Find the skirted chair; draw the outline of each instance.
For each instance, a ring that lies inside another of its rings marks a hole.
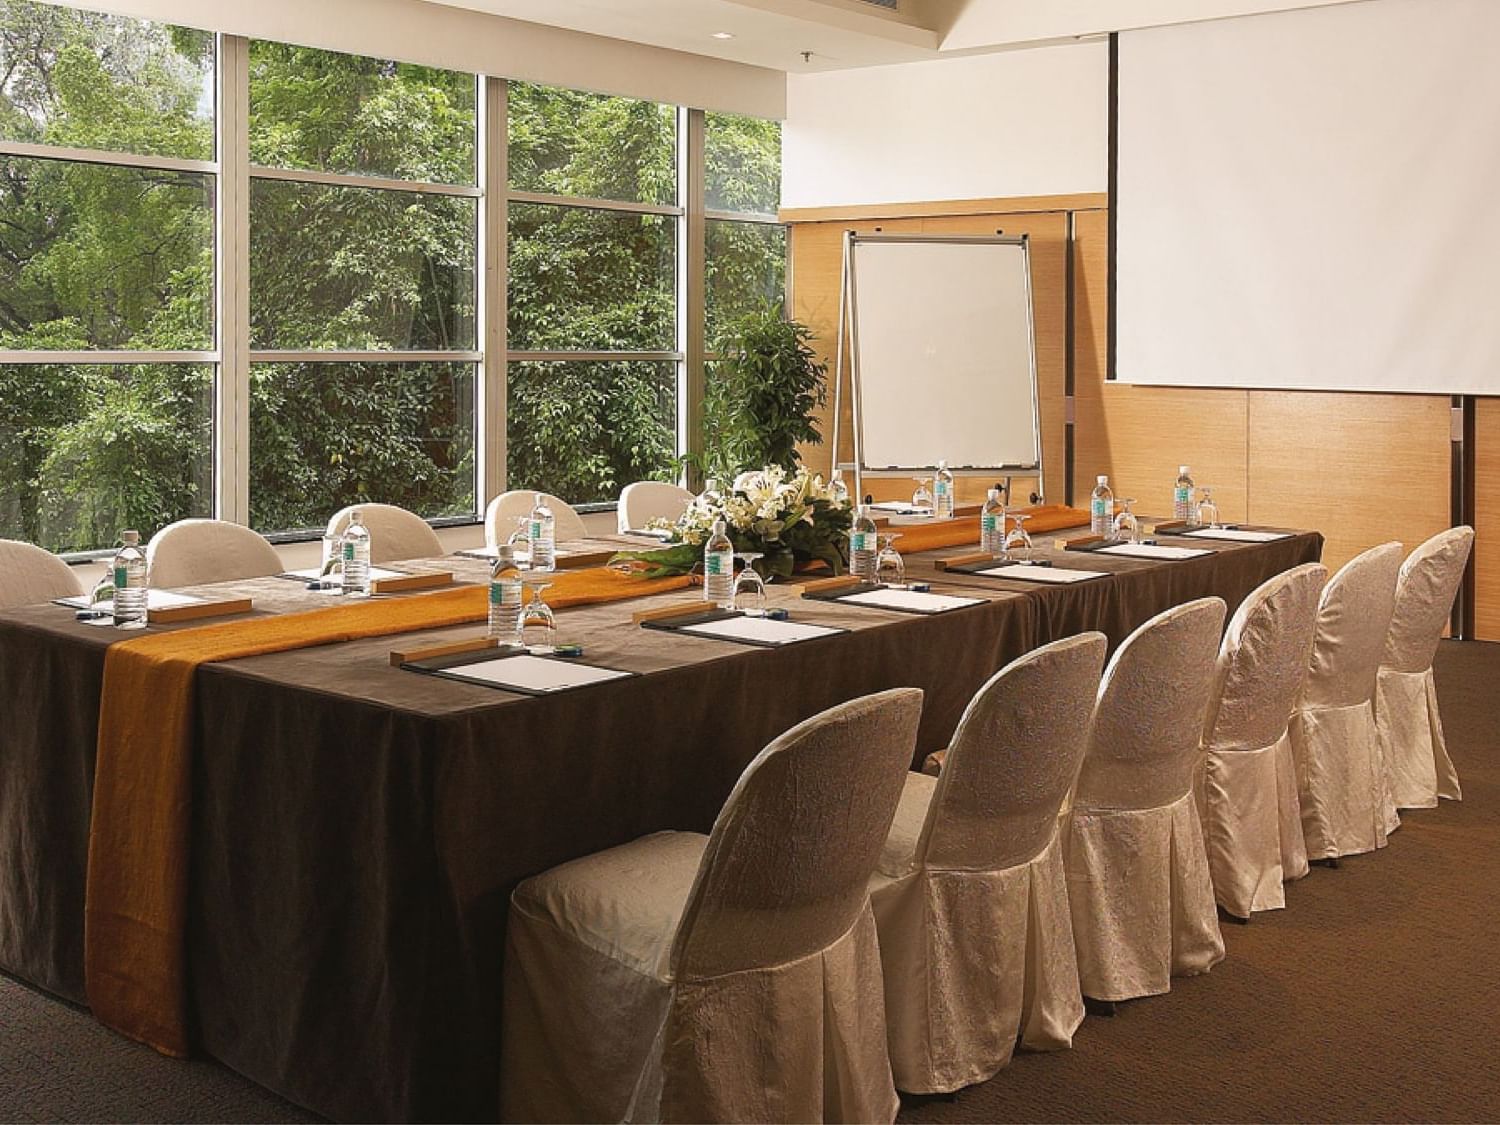
[[[1077,782],[1065,837],[1067,882],[1083,995],[1099,1001],[1115,1001],[1168,992],[1171,976],[1207,972],[1225,954],[1194,790],[1199,747],[1225,611],[1223,600],[1213,597],[1185,603],[1152,618],[1129,635],[1110,660],[1100,689],[1089,746]]]
[[[417,514],[398,506],[374,502],[352,505],[342,509],[331,518],[326,529],[327,534],[341,534],[348,525],[353,512],[358,511],[364,526],[370,532],[371,550],[370,563],[379,564],[408,559],[435,558],[446,553],[433,528]]]
[[[914,749],[923,693],[907,687],[856,699],[807,720],[776,739],[747,767],[709,834],[661,832],[557,867],[522,883],[512,895],[505,954],[501,1075],[502,1119],[526,1121],[821,1121],[892,1121],[898,1107],[888,1059],[879,954],[867,886],[891,824]]]
[[[650,521],[657,519],[678,520],[694,497],[687,489],[674,484],[656,481],[637,481],[626,486],[621,492],[617,509],[617,525],[620,532],[645,528]]]
[[[958,724],[939,778],[911,772],[870,891],[884,970],[888,1039],[896,1087],[912,1093],[944,1093],[988,1079],[1008,1064],[1016,1044],[1039,1050],[1066,1048],[1084,1016],[1057,817],[1082,760],[1107,643],[1103,633],[1086,633],[1036,649],[1002,669],[979,690]]]
[[[274,575],[283,571],[284,567],[276,550],[265,538],[246,526],[213,519],[185,519],[169,525],[156,533],[146,547],[148,585],[155,588],[171,588]]]
[[[46,602],[59,598],[79,596],[85,592],[73,568],[55,555],[31,543],[0,538],[0,609]]]
[[[1373,698],[1378,670],[1391,622],[1402,552],[1400,543],[1392,542],[1369,549],[1348,562],[1326,584],[1321,595],[1309,669],[1292,716],[1290,734],[1298,774],[1300,807],[1309,861],[1336,861],[1339,856],[1371,851],[1386,845],[1388,835],[1399,823],[1376,737]]]
[[[1474,530],[1462,525],[1443,531],[1416,548],[1400,568],[1390,629],[1387,635],[1376,683],[1374,707],[1378,744],[1389,778],[1393,800],[1398,808],[1428,808],[1436,806],[1439,797],[1461,800],[1460,782],[1446,747],[1433,678],[1432,662],[1472,549]]]
[[[485,539],[489,547],[508,542],[519,521],[529,516],[535,504],[536,490],[511,490],[496,496],[487,506],[484,519]],[[541,493],[554,515],[555,542],[587,538],[587,531],[579,514],[565,501],[549,493]]]
[[[1304,564],[1273,577],[1251,593],[1234,613],[1221,644],[1203,732],[1198,796],[1215,896],[1220,908],[1245,920],[1254,912],[1284,907],[1283,881],[1302,877],[1308,870],[1289,729],[1291,712],[1306,676],[1320,593],[1328,571],[1320,564]]]

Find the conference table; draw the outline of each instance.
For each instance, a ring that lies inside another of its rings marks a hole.
[[[1209,555],[1170,563],[1059,550],[1049,534],[1037,557],[1111,576],[1074,585],[1040,585],[937,570],[960,547],[908,555],[908,580],[983,600],[979,606],[928,616],[808,599],[773,584],[769,600],[802,620],[846,631],[774,650],[639,626],[633,613],[702,598],[696,589],[558,611],[559,641],[583,643],[587,662],[640,674],[554,695],[530,696],[403,670],[389,658],[413,638],[384,636],[201,665],[195,673],[186,947],[189,1017],[195,1048],[292,1101],[337,1120],[481,1120],[497,1115],[501,972],[509,894],[520,880],[557,864],[664,828],[706,832],[743,769],[774,736],[818,711],[861,694],[909,684],[926,692],[914,765],[947,742],[973,692],[1002,665],[1038,645],[1091,628],[1104,631],[1113,647],[1150,616],[1195,597],[1218,594],[1232,609],[1265,578],[1321,556],[1322,536],[1304,530],[1270,542],[1198,541]],[[0,612],[0,969],[69,1000],[84,1003],[83,910],[104,654],[119,632],[77,622],[69,609],[43,604]],[[298,584],[271,577],[195,589],[252,596],[256,613],[292,613],[328,604]],[[483,582],[486,563],[452,556],[401,565],[453,572],[459,582]],[[477,634],[471,625],[421,634],[424,645]]]

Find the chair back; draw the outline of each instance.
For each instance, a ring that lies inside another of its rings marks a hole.
[[[372,502],[351,505],[342,509],[331,518],[327,526],[327,534],[341,534],[348,525],[353,512],[358,510],[371,538],[371,562],[377,564],[417,558],[436,558],[447,553],[431,526],[417,514],[398,506]]]
[[[528,516],[534,506],[537,490],[511,490],[498,495],[487,506],[484,523],[486,544],[493,546],[507,542],[516,528],[516,521]],[[555,516],[555,541],[575,540],[587,537],[587,531],[579,514],[565,501],[552,494],[543,492],[544,497]]]
[[[0,609],[46,602],[56,598],[77,596],[85,593],[74,569],[55,555],[31,543],[0,538]]]
[[[1035,858],[1053,837],[1061,804],[1076,779],[1083,754],[1108,644],[1103,633],[1091,632],[1053,642],[1015,660],[990,679],[973,698],[959,722],[934,791],[916,853],[917,862],[933,868],[985,871],[1004,869]]]
[[[1108,664],[1101,684],[1090,741],[1078,781],[1074,808],[1130,810],[1164,807],[1187,795],[1191,787],[1226,607],[1222,599],[1211,597],[1184,603],[1148,620],[1125,639]]]
[[[1401,543],[1390,542],[1367,550],[1345,564],[1326,584],[1321,595],[1308,673],[1297,705],[1300,709],[1339,708],[1357,705],[1371,699],[1394,608],[1396,583],[1402,559]]]
[[[770,743],[745,770],[715,823],[673,944],[670,961],[676,979],[699,979],[786,963],[829,946],[852,927],[867,900],[867,884],[885,842],[914,752],[923,696],[921,690],[903,687],[856,699],[805,720]]]
[[[1275,744],[1284,734],[1307,671],[1316,623],[1320,592],[1327,577],[1327,569],[1319,563],[1297,566],[1268,580],[1250,594],[1233,615],[1220,648],[1203,733],[1203,748],[1215,751],[1254,750]]]
[[[694,497],[691,492],[675,484],[657,481],[637,481],[626,486],[621,492],[617,510],[617,525],[620,532],[644,528],[651,521],[657,519],[678,520]]]
[[[1402,672],[1422,672],[1431,666],[1442,631],[1447,622],[1472,549],[1475,533],[1472,527],[1460,526],[1440,532],[1416,548],[1401,566],[1398,577],[1391,625],[1384,647],[1380,665]]]
[[[257,532],[243,525],[212,519],[185,519],[169,525],[155,534],[146,546],[147,584],[154,588],[169,588],[229,581],[278,574],[285,569],[275,548]]]

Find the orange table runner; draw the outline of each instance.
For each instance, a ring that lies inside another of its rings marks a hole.
[[[903,555],[928,550],[967,545],[979,546],[979,518],[978,514],[947,520],[890,526],[887,530],[902,536],[894,545]],[[1046,505],[1038,507],[1015,509],[1030,516],[1026,523],[1027,532],[1033,534],[1086,525],[1090,522],[1089,513],[1063,505]]]
[[[482,621],[487,617],[487,588],[472,586],[390,600],[361,601],[297,614],[230,621],[118,642],[107,649],[101,699],[85,903],[85,982],[90,1007],[101,1022],[168,1055],[185,1056],[189,1049],[186,1013],[185,934],[191,788],[194,672],[202,664],[320,645]],[[543,597],[554,609],[624,600],[688,587],[688,577],[644,579],[601,567],[559,574]]]

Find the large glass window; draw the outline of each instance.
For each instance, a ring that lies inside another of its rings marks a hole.
[[[168,522],[212,511],[215,318],[214,211],[215,207],[214,38],[201,32],[18,0],[0,1],[0,353],[0,536],[24,538],[56,551],[110,547],[125,526],[150,534]]]
[[[476,515],[475,402],[478,220],[476,82],[472,75],[265,42],[250,45],[250,513],[251,526],[268,533],[314,528],[345,503],[372,500],[401,505],[430,518]]]

